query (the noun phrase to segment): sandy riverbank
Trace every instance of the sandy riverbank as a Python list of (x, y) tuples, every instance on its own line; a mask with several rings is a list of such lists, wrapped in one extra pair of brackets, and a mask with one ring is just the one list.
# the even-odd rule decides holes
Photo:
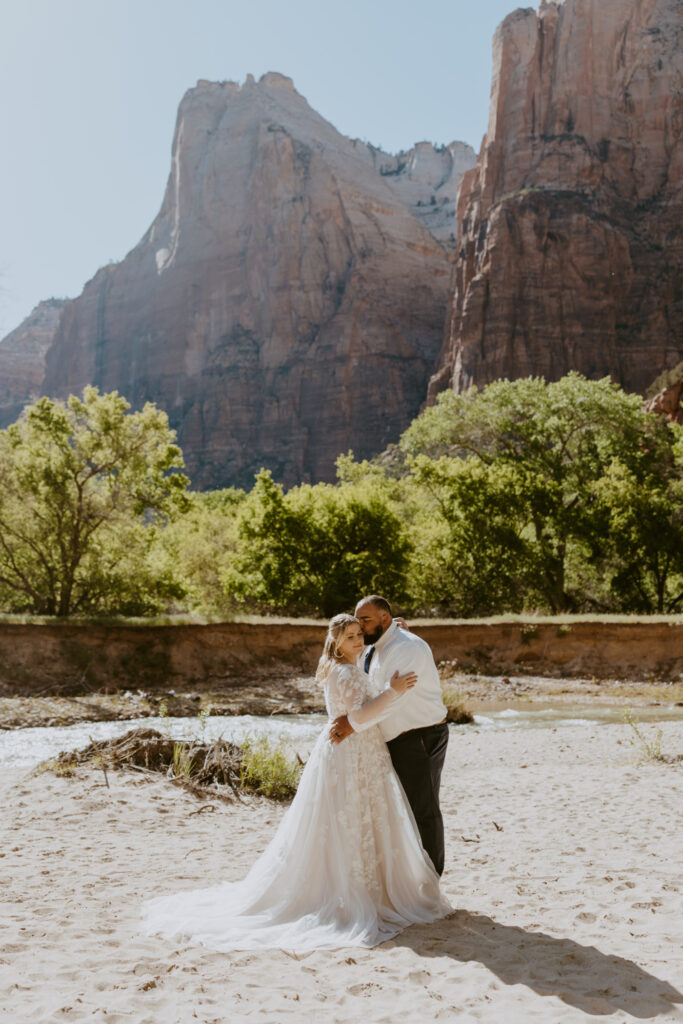
[[(241, 878), (270, 837), (284, 809), (260, 799), (196, 813), (203, 804), (164, 781), (113, 773), (107, 790), (102, 773), (88, 770), (71, 779), (13, 771), (0, 780), (3, 820), (0, 841), (0, 882), (3, 894), (3, 947), (0, 953), (0, 1020), (16, 1024), (93, 1021), (114, 1024), (273, 1022), (340, 1022), (426, 1021), (561, 1024), (588, 1021), (683, 1021), (683, 890), (680, 867), (680, 819), (683, 802), (683, 766), (639, 762), (626, 725), (506, 733), (453, 732), (443, 781), (448, 850), (444, 889), (456, 910), (449, 920), (415, 928), (375, 950), (347, 949), (295, 958), (284, 952), (219, 954), (193, 947), (178, 947), (137, 933), (138, 908), (149, 895)], [(683, 754), (683, 722), (663, 724), (662, 750)], [(642, 726), (650, 738), (659, 727)]]
[[(282, 678), (267, 678), (262, 678), (220, 689), (207, 684), (194, 687), (192, 691), (176, 691), (163, 686), (145, 690), (120, 690), (110, 693), (98, 691), (68, 696), (53, 693), (39, 696), (0, 696), (0, 729), (66, 725), (87, 721), (119, 721), (159, 716), (162, 705), (170, 717), (196, 717), (201, 711), (213, 715), (253, 715), (325, 713), (325, 707), (321, 687), (313, 676), (294, 675)], [(656, 683), (639, 680), (611, 680), (560, 678), (537, 676), (489, 676), (459, 673), (449, 664), (441, 664), (440, 673), (450, 700), (473, 713), (508, 707), (529, 707), (544, 704), (554, 705), (607, 703), (627, 707), (683, 702), (683, 682)]]

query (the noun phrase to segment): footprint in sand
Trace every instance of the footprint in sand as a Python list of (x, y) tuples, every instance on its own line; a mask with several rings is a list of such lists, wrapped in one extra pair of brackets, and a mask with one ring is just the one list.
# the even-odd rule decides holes
[(348, 987), (346, 991), (351, 995), (355, 996), (360, 995), (368, 997), (372, 995), (374, 991), (381, 987), (373, 983), (360, 983)]

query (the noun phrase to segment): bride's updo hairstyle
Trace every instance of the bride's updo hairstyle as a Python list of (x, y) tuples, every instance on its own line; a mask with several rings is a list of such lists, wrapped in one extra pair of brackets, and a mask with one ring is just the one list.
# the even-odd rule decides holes
[(358, 619), (353, 615), (346, 613), (340, 613), (332, 618), (328, 625), (328, 631), (316, 672), (316, 678), (323, 683), (332, 667), (340, 662), (342, 657), (339, 646), (343, 641), (345, 632), (351, 624), (358, 624)]

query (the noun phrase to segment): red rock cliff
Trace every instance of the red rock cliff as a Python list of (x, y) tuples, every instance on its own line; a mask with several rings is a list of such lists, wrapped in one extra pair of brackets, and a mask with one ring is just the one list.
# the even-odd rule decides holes
[(406, 205), (364, 152), (311, 109), (286, 77), (272, 73), (243, 84), (201, 82), (186, 94), (179, 108), (169, 181), (161, 210), (147, 234), (121, 263), (101, 269), (65, 311), (48, 357), (44, 391), (61, 396), (94, 382), (103, 390), (118, 389), (136, 407), (151, 399), (167, 411), (179, 437), (194, 486), (251, 485), (253, 473), (265, 464), (284, 483), (333, 478), (336, 455), (352, 447), (360, 457), (376, 453), (405, 428), (422, 404), (442, 343), (450, 273), (448, 253)]
[(24, 321), (0, 342), (0, 427), (13, 422), (19, 415), (24, 405), (40, 397), (45, 370), (46, 354), (55, 336), (60, 316), (67, 301), (53, 298), (39, 303)]
[(457, 219), (460, 232), (442, 366), (430, 384), (430, 396), (450, 385), (457, 390), (503, 377), (541, 375), (554, 380), (573, 368), (593, 378), (609, 374), (627, 389), (643, 391), (655, 375), (683, 358), (683, 279), (681, 107), (681, 0), (569, 0), (513, 12), (495, 32), (490, 120), (476, 168), (463, 175), (458, 198)]

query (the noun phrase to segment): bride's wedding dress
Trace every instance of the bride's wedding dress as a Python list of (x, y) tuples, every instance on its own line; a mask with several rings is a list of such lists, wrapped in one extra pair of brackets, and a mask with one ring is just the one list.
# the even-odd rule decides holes
[(332, 745), (325, 726), (304, 769), (295, 798), (285, 814), (272, 841), (243, 881), (149, 899), (143, 906), (143, 928), (146, 933), (201, 944), (218, 951), (271, 948), (299, 951), (348, 946), (372, 946), (392, 937), (412, 923), (434, 921), (452, 909), (441, 896), (437, 874), (422, 847), (415, 821), (378, 727), (374, 724), (396, 697), (390, 688), (377, 695), (370, 694), (370, 678), (355, 665), (334, 665), (325, 684), (326, 707), (331, 719), (350, 712), (356, 731), (340, 744)]

